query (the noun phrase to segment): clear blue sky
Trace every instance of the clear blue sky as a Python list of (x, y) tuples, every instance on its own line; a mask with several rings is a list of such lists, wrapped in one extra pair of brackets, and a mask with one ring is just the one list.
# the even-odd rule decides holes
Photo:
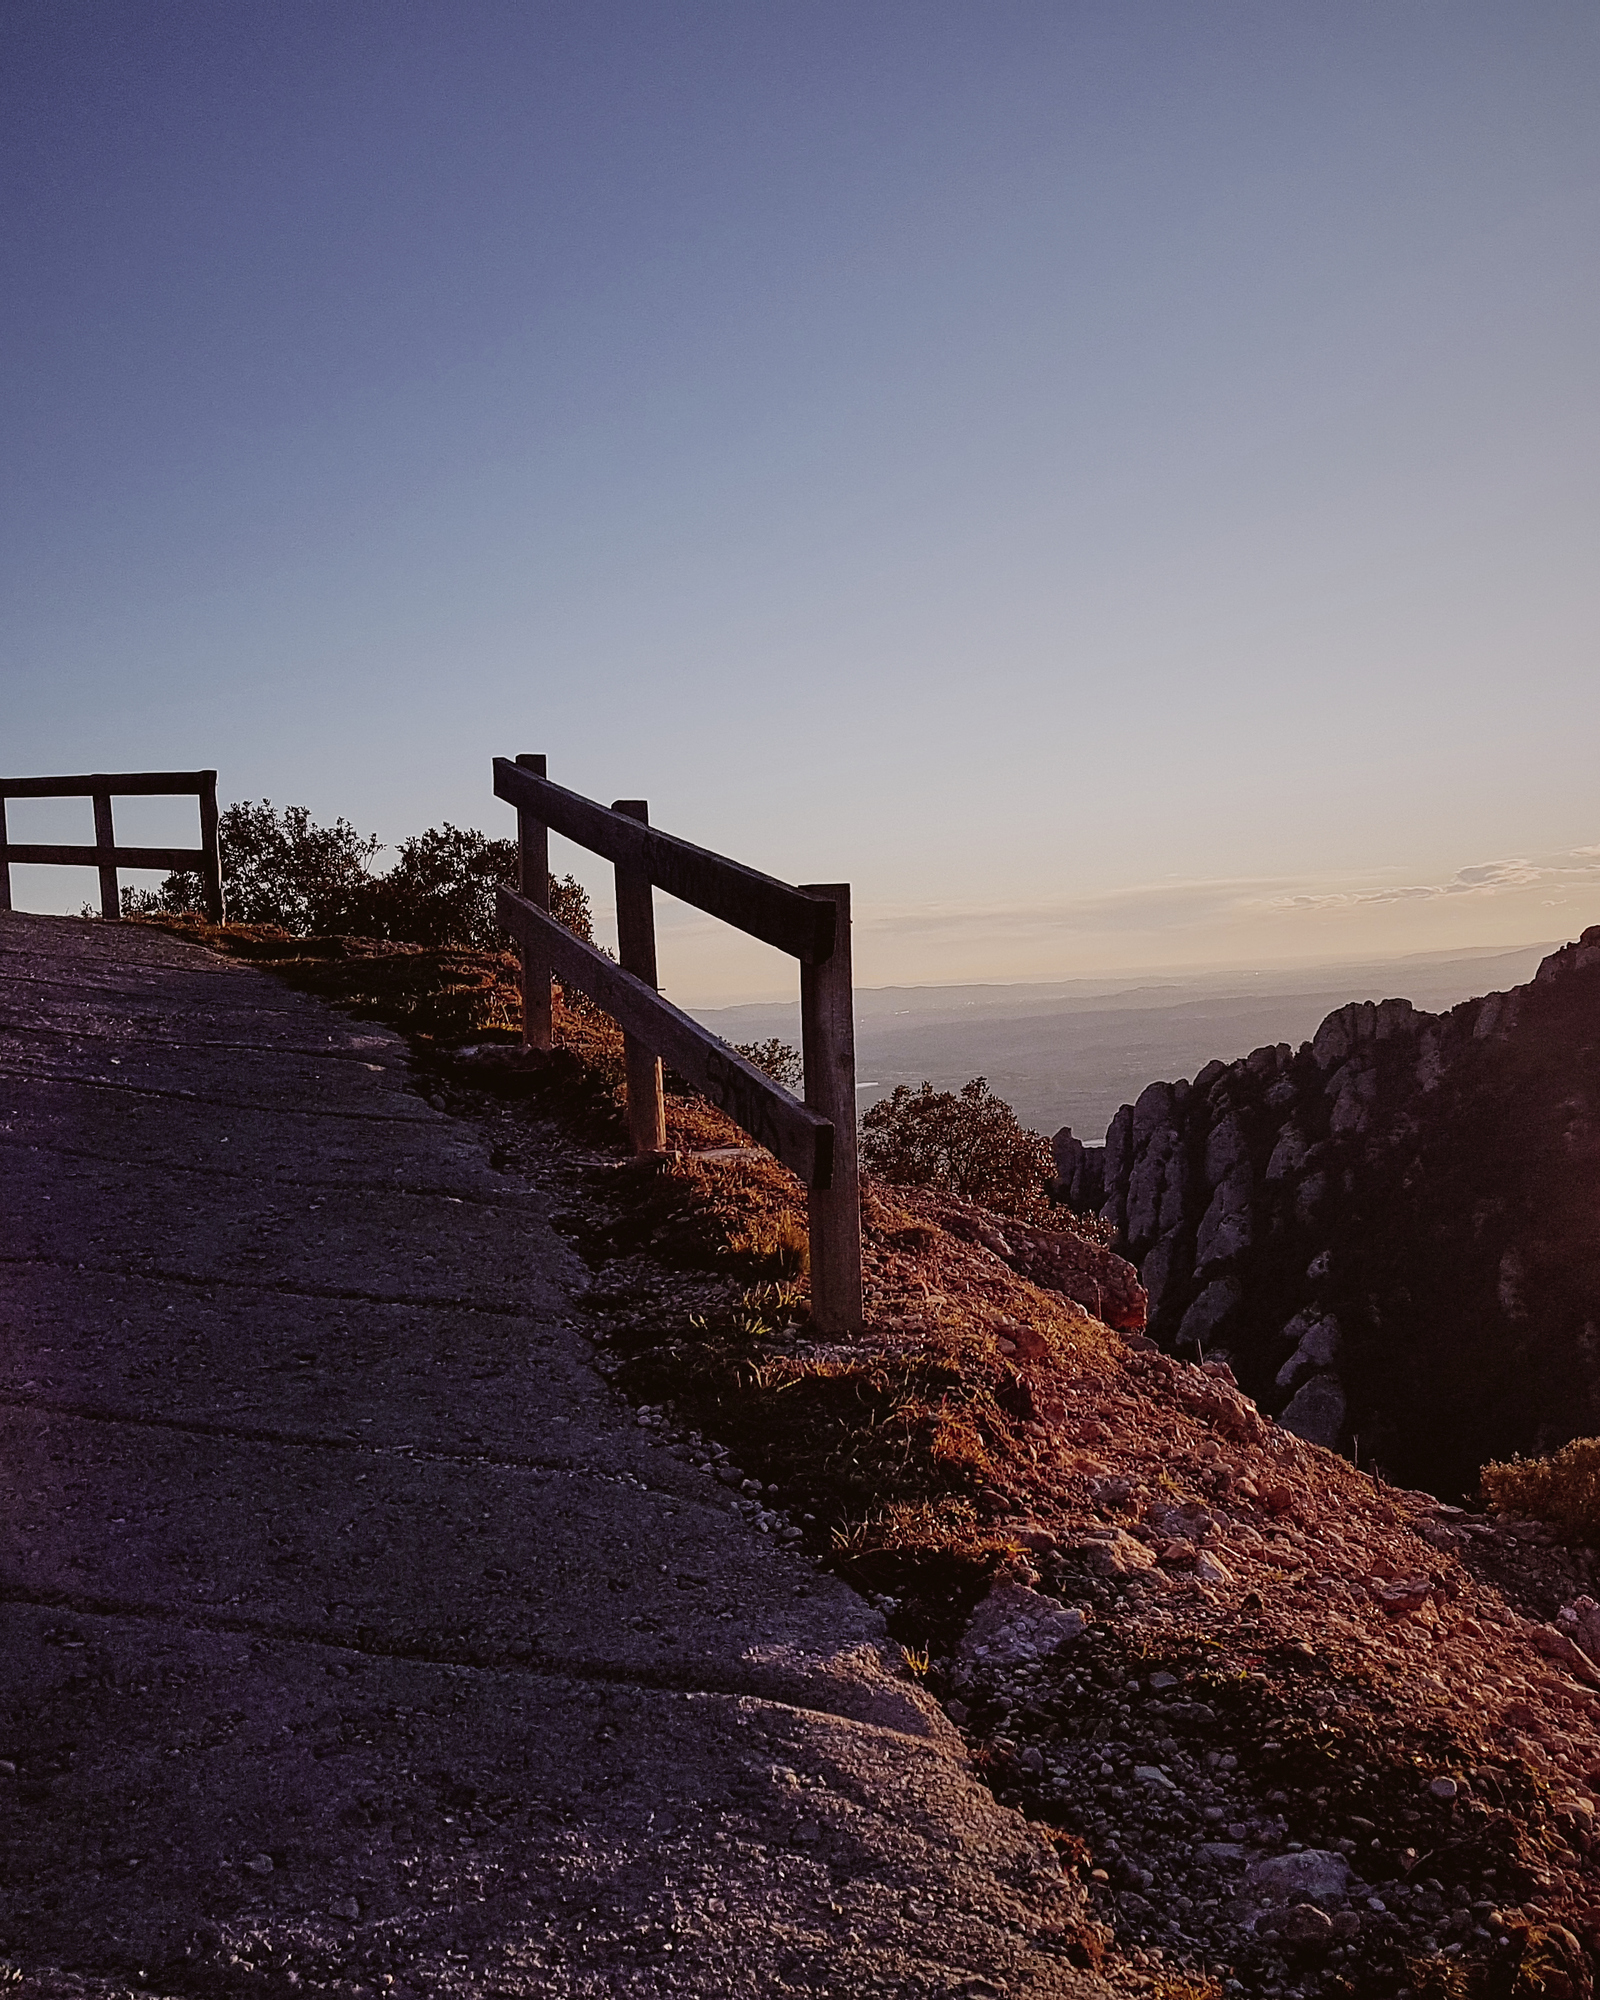
[[(791, 878), (853, 881), (863, 979), (1056, 978), (1140, 965), (1307, 959), (1569, 935), (1600, 916), (1600, 8), (1585, 4), (1114, 4), (584, 5), (12, 0), (0, 14), (4, 463), (0, 762), (14, 772), (215, 763), (226, 795), (299, 802), (394, 838), (440, 819), (503, 828), (487, 779), (491, 754), (545, 749), (554, 776), (594, 795), (647, 795), (658, 822)], [(689, 923), (667, 927), (668, 985), (693, 1003), (784, 991), (782, 969)]]

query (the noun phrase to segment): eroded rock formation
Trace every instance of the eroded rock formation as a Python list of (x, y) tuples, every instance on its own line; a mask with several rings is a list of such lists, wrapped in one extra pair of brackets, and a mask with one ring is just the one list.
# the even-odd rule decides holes
[(1151, 1332), (1165, 1347), (1228, 1358), (1249, 1395), (1308, 1441), (1358, 1450), (1399, 1477), (1443, 1491), (1471, 1485), (1484, 1458), (1546, 1448), (1600, 1428), (1600, 925), (1545, 961), (1532, 983), (1430, 1016), (1400, 999), (1350, 1004), (1329, 1015), (1309, 1044), (1260, 1048), (1239, 1062), (1207, 1064), (1192, 1081), (1155, 1082), (1112, 1120), (1103, 1154), (1059, 1133), (1055, 1156), (1068, 1201), (1103, 1183), (1103, 1208), (1148, 1290)]

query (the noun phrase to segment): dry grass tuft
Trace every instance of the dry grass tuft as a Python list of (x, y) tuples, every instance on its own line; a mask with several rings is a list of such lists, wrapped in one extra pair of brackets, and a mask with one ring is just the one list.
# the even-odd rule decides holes
[(1496, 1509), (1549, 1522), (1573, 1538), (1600, 1546), (1600, 1438), (1578, 1438), (1548, 1457), (1492, 1462), (1483, 1467), (1479, 1479), (1488, 1502)]

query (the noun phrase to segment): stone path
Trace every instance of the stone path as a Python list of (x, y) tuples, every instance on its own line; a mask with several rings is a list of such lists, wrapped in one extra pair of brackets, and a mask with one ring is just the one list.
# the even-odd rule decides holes
[(1091, 1994), (1102, 1989), (1064, 1955), (1082, 1906), (1031, 1834), (968, 1775), (956, 1736), (921, 1692), (884, 1666), (881, 1622), (854, 1595), (741, 1525), (718, 1487), (650, 1442), (595, 1375), (571, 1296), (581, 1279), (539, 1193), (489, 1168), (476, 1133), (435, 1112), (409, 1088), (403, 1043), (164, 934), (90, 921), (0, 915), (0, 1957), (22, 1973), (18, 1994), (357, 1995)]

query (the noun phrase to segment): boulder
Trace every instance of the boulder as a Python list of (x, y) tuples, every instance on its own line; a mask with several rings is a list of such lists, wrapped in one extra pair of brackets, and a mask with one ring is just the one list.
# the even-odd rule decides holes
[(1578, 1677), (1592, 1684), (1600, 1684), (1600, 1669), (1570, 1634), (1554, 1626), (1536, 1624), (1528, 1634), (1533, 1644), (1540, 1653), (1566, 1667)]
[(1346, 1398), (1337, 1377), (1329, 1374), (1313, 1376), (1297, 1391), (1278, 1418), (1279, 1426), (1310, 1443), (1334, 1449), (1343, 1434), (1347, 1411)]
[(1133, 1154), (1133, 1106), (1124, 1104), (1114, 1115), (1107, 1130), (1103, 1161), (1105, 1197), (1101, 1212), (1120, 1232), (1125, 1228), (1127, 1177)]
[(1242, 1395), (1230, 1380), (1205, 1370), (1183, 1369), (1175, 1384), (1178, 1398), (1191, 1413), (1208, 1421), (1223, 1435), (1240, 1442), (1256, 1442), (1264, 1435), (1265, 1426), (1254, 1404)]
[(1291, 1326), (1306, 1322), (1297, 1346), (1276, 1376), (1277, 1386), (1287, 1388), (1308, 1371), (1329, 1369), (1336, 1360), (1342, 1343), (1338, 1320), (1331, 1315), (1323, 1316), (1298, 1315)]
[(1052, 1138), (1051, 1147), (1058, 1178), (1059, 1198), (1069, 1207), (1082, 1215), (1097, 1212), (1105, 1199), (1105, 1149), (1099, 1146), (1089, 1147), (1073, 1135), (1070, 1126), (1063, 1126)]
[(1244, 1301), (1244, 1288), (1237, 1278), (1229, 1277), (1212, 1281), (1204, 1288), (1187, 1309), (1178, 1328), (1177, 1343), (1180, 1347), (1194, 1344), (1204, 1350)]
[(1079, 1638), (1087, 1625), (1082, 1613), (1022, 1585), (1006, 1583), (995, 1586), (977, 1607), (958, 1648), (958, 1658), (993, 1665), (1010, 1665), (1048, 1658), (1062, 1646)]
[(1009, 1261), (1019, 1273), (1045, 1288), (1060, 1292), (1118, 1331), (1141, 1330), (1148, 1319), (1148, 1296), (1133, 1265), (1101, 1244), (1094, 1243), (1069, 1231), (1054, 1231), (1008, 1222), (1012, 1251)]
[(1344, 1903), (1351, 1875), (1350, 1863), (1337, 1852), (1313, 1849), (1296, 1852), (1267, 1856), (1254, 1862), (1247, 1873), (1250, 1885), (1268, 1901), (1277, 1904), (1311, 1903), (1324, 1908)]
[(1236, 1115), (1229, 1113), (1208, 1133), (1205, 1148), (1205, 1181), (1207, 1188), (1213, 1190), (1234, 1170), (1248, 1161), (1248, 1147), (1243, 1128)]
[(1141, 1262), (1140, 1273), (1147, 1295), (1147, 1311), (1152, 1320), (1160, 1310), (1163, 1299), (1174, 1285), (1183, 1285), (1189, 1274), (1191, 1262), (1191, 1247), (1185, 1231), (1181, 1227), (1171, 1229), (1152, 1246)]
[(1065, 1295), (1115, 1329), (1126, 1332), (1143, 1328), (1148, 1316), (1148, 1297), (1134, 1266), (1110, 1250), (1070, 1230), (1037, 1227), (1007, 1216), (1002, 1233), (995, 1217), (973, 1203), (947, 1196), (924, 1196), (922, 1206), (951, 1236), (982, 1245), (1032, 1282)]
[(1144, 1542), (1122, 1530), (1113, 1528), (1094, 1532), (1074, 1549), (1073, 1554), (1081, 1566), (1091, 1574), (1108, 1577), (1119, 1577), (1140, 1574), (1154, 1567), (1156, 1560), (1154, 1553)]
[(1557, 1622), (1560, 1629), (1569, 1633), (1588, 1658), (1600, 1661), (1600, 1606), (1593, 1597), (1582, 1595), (1560, 1611)]
[(1173, 1088), (1169, 1083), (1157, 1081), (1148, 1085), (1135, 1102), (1132, 1112), (1132, 1137), (1134, 1154), (1144, 1151), (1156, 1133), (1163, 1130), (1170, 1131), (1173, 1125), (1175, 1106)]
[(1282, 1127), (1265, 1170), (1266, 1178), (1270, 1183), (1291, 1177), (1298, 1172), (1305, 1160), (1308, 1144), (1306, 1138), (1294, 1121), (1290, 1119)]
[(1199, 1226), (1196, 1242), (1196, 1269), (1201, 1272), (1231, 1259), (1250, 1246), (1253, 1240), (1252, 1181), (1249, 1166), (1245, 1164), (1233, 1170), (1217, 1187)]
[[(1182, 1220), (1182, 1192), (1187, 1177), (1178, 1144), (1178, 1134), (1168, 1126), (1151, 1133), (1139, 1150), (1128, 1180), (1125, 1226), (1127, 1241), (1137, 1251), (1142, 1251), (1162, 1233), (1165, 1212), (1176, 1209), (1176, 1220)], [(1167, 1195), (1169, 1171), (1173, 1179), (1174, 1195), (1163, 1204), (1163, 1197)]]

